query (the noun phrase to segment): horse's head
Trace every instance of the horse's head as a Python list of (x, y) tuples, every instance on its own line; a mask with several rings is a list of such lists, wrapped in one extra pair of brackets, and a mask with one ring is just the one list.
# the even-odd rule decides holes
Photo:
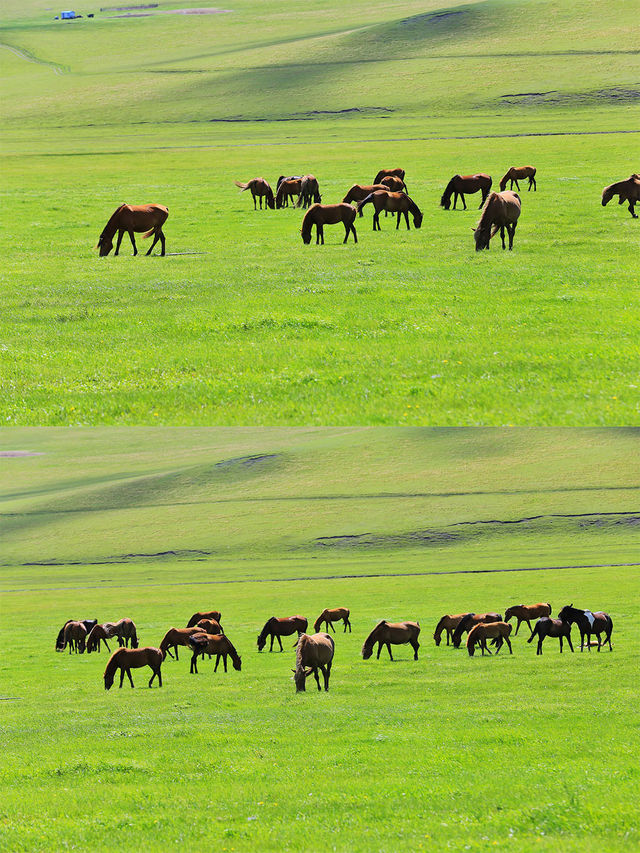
[(233, 661), (233, 666), (235, 670), (240, 671), (241, 671), (241, 658), (239, 655), (236, 660)]
[(505, 611), (505, 615), (504, 620), (505, 622), (509, 622), (512, 617), (512, 607), (510, 607)]
[(107, 256), (113, 248), (113, 242), (111, 238), (105, 237), (104, 233), (100, 235), (96, 248), (99, 249), (99, 257)]
[(115, 668), (113, 672), (105, 673), (104, 677), (104, 681), (105, 689), (108, 690), (112, 687), (114, 680), (114, 676)]
[(414, 226), (416, 229), (420, 229), (422, 224), (423, 219), (423, 215), (421, 211), (417, 210), (414, 213)]
[(362, 656), (364, 660), (368, 660), (372, 656), (373, 650), (373, 643), (369, 644), (365, 643), (362, 648)]
[(445, 194), (441, 197), (440, 206), (446, 210), (450, 210), (451, 200), (451, 196), (445, 193)]
[(475, 250), (480, 251), (484, 249), (489, 249), (490, 235), (490, 228), (482, 228), (478, 226), (477, 228), (473, 229), (475, 242)]
[(306, 692), (306, 678), (312, 673), (312, 669), (306, 669), (302, 666), (298, 666), (294, 671), (294, 680), (296, 687), (296, 692)]
[(612, 199), (613, 195), (612, 186), (607, 186), (609, 187), (605, 187), (602, 193), (602, 206), (606, 206), (611, 199)]
[(139, 642), (137, 637), (138, 636), (134, 634), (131, 639), (131, 648), (135, 649), (139, 648)]
[(439, 646), (441, 643), (441, 635), (439, 634), (435, 634), (435, 632), (433, 636), (436, 646)]
[(266, 636), (260, 635), (258, 635), (257, 639), (257, 643), (258, 651), (260, 652), (265, 647), (266, 643)]
[(275, 208), (275, 204), (273, 192), (270, 190), (267, 195), (266, 198), (266, 202), (267, 206), (270, 210)]

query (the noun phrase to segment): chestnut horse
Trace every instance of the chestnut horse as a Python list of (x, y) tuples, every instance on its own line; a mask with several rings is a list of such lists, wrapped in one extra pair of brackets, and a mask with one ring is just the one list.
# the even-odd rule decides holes
[(405, 170), (400, 168), (393, 169), (383, 169), (378, 172), (372, 184), (380, 184), (383, 178), (388, 177), (395, 177), (399, 179), (403, 182), (405, 191), (407, 188), (404, 182), (405, 176)]
[(396, 231), (399, 227), (401, 215), (404, 215), (407, 229), (410, 230), (408, 214), (413, 214), (414, 228), (418, 229), (422, 226), (423, 214), (415, 203), (405, 192), (390, 192), (386, 190), (378, 190), (370, 194), (357, 205), (359, 214), (367, 203), (372, 203), (374, 208), (373, 231), (380, 230), (379, 215), (382, 210), (397, 213)]
[(528, 192), (533, 188), (537, 192), (537, 186), (535, 178), (536, 172), (536, 168), (532, 166), (524, 166), (522, 167), (511, 167), (503, 177), (500, 182), (500, 190), (503, 191), (506, 189), (507, 182), (510, 182), (510, 188), (512, 191), (515, 184), (517, 190), (520, 191), (518, 180), (529, 179)]
[(292, 201), (294, 196), (300, 196), (301, 190), (302, 178), (286, 178), (279, 182), (275, 198), (275, 204), (277, 209), (288, 207), (290, 198)]
[(252, 195), (254, 206), (254, 210), (256, 210), (256, 199), (259, 199), (259, 205), (262, 210), (262, 199), (265, 198), (265, 208), (275, 209), (274, 195), (270, 185), (263, 177), (253, 179), (248, 182), (244, 183), (238, 181), (234, 181), (235, 185), (243, 191), (250, 190)]
[[(602, 644), (606, 645), (607, 641), (612, 652), (611, 635), (613, 626), (611, 618), (606, 612), (593, 612), (586, 610), (581, 610), (569, 605), (562, 608), (558, 615), (559, 619), (570, 624), (576, 622), (581, 636), (581, 651), (583, 651), (584, 643), (586, 637), (588, 650), (590, 651), (591, 645), (590, 640), (591, 634), (595, 634), (597, 638), (597, 647), (599, 652)], [(604, 644), (601, 640), (600, 634), (605, 634)]]
[(619, 200), (618, 204), (623, 204), (625, 200), (629, 202), (628, 209), (633, 218), (638, 218), (638, 216), (634, 211), (635, 204), (640, 200), (640, 175), (635, 173), (627, 179), (605, 187), (602, 193), (602, 206), (606, 206), (615, 194), (619, 196)]
[(88, 654), (95, 651), (100, 653), (101, 644), (103, 641), (108, 650), (109, 654), (111, 651), (107, 641), (108, 638), (114, 636), (105, 629), (104, 625), (95, 625), (89, 633), (87, 639), (86, 649)]
[(167, 631), (160, 644), (160, 648), (164, 655), (173, 658), (174, 656), (171, 652), (172, 647), (175, 653), (175, 660), (179, 660), (178, 653), (178, 646), (189, 646), (188, 639), (195, 634), (199, 634), (203, 632), (202, 627), (191, 627), (178, 629), (173, 627)]
[(76, 621), (71, 621), (66, 624), (64, 634), (64, 641), (63, 650), (69, 645), (69, 653), (75, 652), (80, 654), (84, 653), (85, 649), (87, 634), (86, 628), (82, 622)]
[(463, 633), (471, 630), (476, 624), (502, 621), (502, 616), (498, 613), (487, 613), (481, 614), (469, 613), (462, 616), (452, 636), (452, 643), (455, 648), (459, 648)]
[(349, 204), (341, 203), (332, 205), (313, 204), (308, 210), (303, 219), (301, 231), (303, 242), (308, 245), (311, 241), (312, 226), (316, 225), (316, 246), (319, 242), (324, 245), (323, 228), (325, 224), (336, 224), (342, 222), (345, 228), (345, 237), (343, 243), (346, 244), (350, 233), (353, 233), (354, 240), (357, 244), (357, 236), (354, 224), (357, 211)]
[[(389, 187), (383, 184), (367, 185), (354, 184), (350, 188), (343, 199), (343, 203), (361, 202), (374, 191), (381, 190), (389, 191)], [(359, 216), (361, 217), (364, 215), (360, 209)]]
[(329, 690), (329, 681), (335, 649), (334, 640), (327, 633), (316, 633), (310, 636), (305, 633), (300, 636), (297, 644), (296, 659), (296, 667), (293, 671), (296, 688), (296, 692), (306, 692), (306, 678), (313, 673), (319, 690), (321, 691), (318, 669), (322, 671), (325, 691)]
[(492, 192), (488, 197), (483, 208), (481, 217), (474, 231), (475, 245), (476, 251), (489, 249), (490, 240), (499, 230), (502, 242), (502, 248), (505, 249), (505, 228), (508, 234), (509, 250), (512, 250), (514, 236), (521, 210), (521, 203), (520, 198), (517, 194), (510, 191), (504, 191), (500, 193)]
[(274, 638), (277, 639), (280, 646), (280, 651), (283, 651), (280, 636), (289, 636), (295, 633), (300, 637), (302, 633), (306, 632), (308, 625), (308, 621), (305, 617), (299, 616), (292, 616), (283, 618), (271, 617), (265, 624), (257, 639), (258, 651), (262, 651), (266, 644), (267, 637), (270, 636), (270, 647), (269, 651), (273, 651), (273, 646)]
[(344, 625), (343, 633), (346, 633), (348, 627), (351, 634), (350, 610), (346, 608), (336, 608), (332, 609), (325, 609), (316, 620), (314, 624), (314, 629), (317, 633), (321, 627), (323, 622), (335, 632), (332, 622), (343, 621)]
[(115, 673), (118, 668), (121, 670), (119, 687), (122, 688), (125, 672), (128, 677), (132, 689), (134, 686), (130, 669), (149, 666), (153, 673), (149, 683), (150, 688), (155, 677), (158, 676), (159, 687), (162, 686), (161, 666), (164, 658), (163, 652), (159, 648), (149, 647), (130, 649), (120, 646), (110, 657), (104, 673), (105, 690), (109, 690), (113, 685)]
[(436, 645), (439, 646), (441, 641), (441, 634), (443, 630), (446, 630), (447, 646), (449, 645), (455, 629), (461, 620), (466, 614), (458, 614), (456, 615), (444, 615), (439, 621), (433, 635)]
[(505, 612), (504, 622), (509, 622), (512, 617), (518, 619), (514, 636), (517, 636), (521, 622), (526, 622), (531, 633), (533, 633), (530, 622), (530, 620), (550, 616), (551, 612), (551, 607), (549, 603), (540, 603), (532, 605), (518, 605), (509, 607)]
[(200, 628), (202, 632), (210, 634), (225, 634), (224, 630), (218, 621), (211, 619), (202, 619), (197, 623), (196, 627)]
[(64, 648), (64, 633), (67, 624), (72, 621), (81, 621), (88, 633), (90, 632), (97, 623), (97, 619), (90, 620), (67, 620), (60, 630), (57, 636), (55, 646), (56, 651), (62, 651)]
[(312, 203), (321, 203), (321, 196), (319, 190), (319, 185), (317, 179), (312, 175), (305, 175), (301, 180), (300, 189), (300, 193), (296, 207), (308, 208)]
[(530, 636), (526, 643), (531, 643), (537, 635), (538, 639), (537, 650), (537, 655), (542, 655), (542, 645), (543, 641), (547, 636), (559, 638), (560, 654), (563, 650), (563, 638), (566, 638), (572, 653), (574, 652), (573, 646), (571, 640), (571, 623), (558, 619), (552, 619), (548, 617), (543, 617), (538, 619)]
[(202, 612), (198, 612), (194, 613), (187, 623), (187, 627), (192, 627), (196, 625), (200, 620), (205, 619), (210, 619), (215, 621), (219, 623), (221, 620), (221, 611), (215, 611)]
[(373, 645), (378, 642), (378, 650), (376, 659), (379, 659), (382, 647), (386, 646), (391, 660), (393, 660), (390, 645), (410, 643), (414, 651), (414, 660), (418, 660), (418, 650), (420, 645), (418, 639), (420, 627), (418, 622), (407, 621), (399, 623), (392, 623), (382, 620), (374, 628), (364, 642), (362, 649), (362, 657), (366, 660), (370, 658), (373, 652)]
[(462, 198), (463, 208), (466, 210), (465, 194), (472, 194), (480, 190), (482, 194), (482, 196), (479, 208), (483, 205), (492, 186), (492, 179), (488, 174), (478, 173), (480, 174), (462, 176), (458, 174), (453, 176), (449, 182), (441, 198), (440, 204), (444, 209), (449, 210), (451, 205), (451, 195), (454, 195), (453, 208), (455, 211), (458, 197)]
[(131, 648), (138, 648), (138, 641), (136, 627), (132, 620), (128, 618), (124, 618), (115, 623), (107, 622), (102, 624), (109, 638), (116, 637), (121, 642), (119, 643), (127, 648), (131, 642)]
[(387, 190), (392, 192), (407, 191), (406, 185), (403, 179), (393, 175), (387, 175), (381, 179), (380, 184)]
[(159, 204), (133, 205), (122, 204), (114, 212), (100, 235), (97, 246), (101, 257), (108, 255), (113, 247), (113, 238), (117, 230), (118, 236), (114, 255), (118, 255), (124, 233), (128, 232), (133, 248), (133, 256), (137, 255), (137, 249), (134, 237), (134, 232), (145, 232), (142, 239), (146, 239), (154, 234), (154, 240), (146, 255), (150, 255), (157, 242), (161, 240), (161, 255), (165, 256), (165, 237), (161, 227), (168, 217), (168, 208)]
[(197, 665), (197, 657), (206, 653), (210, 656), (216, 654), (216, 661), (214, 672), (216, 672), (219, 664), (220, 658), (223, 657), (224, 671), (227, 672), (227, 657), (230, 656), (235, 670), (241, 671), (241, 658), (233, 645), (226, 635), (212, 635), (205, 633), (197, 633), (188, 638), (188, 643), (193, 652), (190, 671), (191, 674), (198, 674)]
[(467, 640), (467, 649), (470, 656), (474, 656), (475, 646), (479, 644), (484, 657), (485, 651), (490, 655), (491, 653), (486, 644), (487, 637), (495, 640), (496, 650), (496, 655), (505, 641), (507, 644), (511, 655), (512, 653), (512, 648), (509, 636), (512, 630), (512, 625), (502, 621), (488, 623), (480, 623), (473, 627), (469, 633)]

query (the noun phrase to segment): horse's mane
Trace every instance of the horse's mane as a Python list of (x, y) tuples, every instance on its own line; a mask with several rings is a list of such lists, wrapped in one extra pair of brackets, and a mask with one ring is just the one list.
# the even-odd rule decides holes
[(488, 194), (482, 209), (480, 219), (477, 225), (477, 229), (485, 230), (490, 228), (491, 224), (491, 213), (488, 212), (490, 207), (494, 202), (498, 195), (495, 191)]
[(303, 667), (302, 660), (302, 655), (303, 649), (306, 645), (309, 640), (309, 636), (306, 634), (302, 634), (299, 639), (296, 648), (296, 669)]
[(409, 207), (409, 211), (415, 216), (416, 214), (421, 215), (421, 212), (418, 206), (408, 195), (407, 198)]
[(454, 183), (458, 177), (459, 179), (461, 175), (456, 175), (451, 178), (444, 191), (440, 201), (440, 206), (444, 206), (450, 199), (454, 191)]
[(119, 657), (123, 651), (128, 651), (123, 647), (118, 647), (111, 655), (107, 663), (104, 673), (104, 678), (109, 676), (113, 676), (117, 668), (118, 662)]

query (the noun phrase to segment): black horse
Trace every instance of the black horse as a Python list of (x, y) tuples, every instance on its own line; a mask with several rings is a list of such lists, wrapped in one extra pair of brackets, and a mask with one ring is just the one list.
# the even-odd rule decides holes
[[(611, 618), (607, 613), (601, 611), (592, 613), (591, 611), (574, 608), (572, 604), (562, 608), (558, 615), (561, 620), (570, 624), (575, 623), (580, 631), (581, 637), (581, 651), (583, 651), (585, 637), (587, 641), (587, 647), (590, 651), (590, 639), (592, 634), (596, 635), (598, 643), (597, 647), (599, 652), (602, 645), (608, 643), (611, 651), (611, 635), (613, 626)], [(604, 643), (601, 639), (601, 634), (605, 635)]]
[(537, 655), (542, 655), (542, 644), (544, 639), (548, 636), (559, 638), (560, 650), (561, 654), (563, 650), (563, 639), (564, 637), (567, 641), (572, 653), (574, 652), (570, 634), (571, 632), (571, 623), (560, 619), (552, 619), (548, 617), (541, 617), (535, 624), (530, 637), (526, 643), (531, 643), (537, 635), (538, 638)]

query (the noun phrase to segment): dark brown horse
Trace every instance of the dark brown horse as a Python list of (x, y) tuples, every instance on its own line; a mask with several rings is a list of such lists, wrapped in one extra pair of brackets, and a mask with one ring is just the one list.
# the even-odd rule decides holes
[(175, 653), (175, 659), (179, 661), (178, 652), (178, 646), (189, 646), (188, 640), (193, 635), (202, 633), (203, 629), (199, 627), (179, 628), (172, 627), (167, 631), (160, 644), (160, 648), (164, 655), (173, 658), (174, 656), (171, 651), (172, 647)]
[(458, 614), (456, 615), (444, 615), (439, 621), (433, 635), (436, 645), (439, 646), (441, 641), (441, 634), (444, 629), (446, 631), (447, 645), (449, 645), (455, 629), (461, 620), (466, 614)]
[(498, 613), (490, 612), (492, 613), (484, 613), (480, 614), (470, 613), (463, 615), (454, 631), (452, 638), (452, 643), (455, 648), (459, 648), (460, 646), (463, 633), (470, 631), (476, 625), (480, 623), (485, 623), (502, 621), (502, 616)]
[(528, 192), (532, 189), (537, 192), (537, 186), (535, 178), (536, 172), (536, 168), (532, 166), (524, 166), (522, 167), (511, 167), (503, 177), (500, 182), (500, 190), (503, 191), (506, 189), (507, 182), (510, 182), (510, 188), (512, 191), (515, 183), (516, 190), (520, 191), (518, 180), (529, 179)]
[(271, 187), (265, 179), (261, 177), (255, 178), (245, 183), (234, 181), (235, 185), (243, 191), (250, 190), (252, 195), (255, 210), (257, 209), (256, 204), (256, 199), (259, 200), (260, 209), (262, 209), (262, 199), (265, 198), (265, 208), (275, 209), (274, 195)]
[(149, 683), (150, 688), (155, 677), (158, 676), (159, 687), (162, 686), (161, 666), (164, 658), (163, 652), (159, 648), (149, 647), (130, 649), (120, 646), (110, 657), (104, 673), (104, 679), (105, 689), (108, 690), (112, 687), (116, 670), (121, 669), (119, 688), (123, 686), (124, 674), (128, 676), (132, 689), (134, 686), (130, 669), (149, 666), (153, 673)]
[(440, 204), (444, 209), (449, 210), (451, 205), (451, 196), (454, 195), (453, 209), (455, 210), (458, 197), (462, 198), (463, 208), (466, 210), (465, 194), (473, 194), (481, 190), (482, 196), (479, 208), (483, 205), (491, 188), (492, 183), (492, 179), (488, 174), (478, 173), (480, 174), (462, 176), (458, 174), (453, 176), (449, 182), (441, 198)]
[(403, 182), (405, 191), (407, 188), (404, 182), (405, 178), (405, 170), (401, 168), (396, 168), (394, 169), (383, 169), (378, 172), (374, 181), (372, 182), (375, 184), (380, 184), (385, 177), (394, 177), (398, 178)]
[(550, 616), (551, 612), (551, 607), (549, 603), (538, 603), (531, 605), (518, 605), (509, 607), (505, 612), (504, 622), (509, 622), (512, 617), (518, 619), (514, 636), (517, 636), (521, 622), (526, 622), (532, 634), (532, 630), (530, 620)]
[(521, 210), (521, 203), (520, 198), (517, 194), (510, 191), (504, 191), (500, 193), (492, 192), (488, 197), (483, 208), (481, 217), (474, 231), (475, 247), (477, 251), (489, 248), (490, 239), (500, 230), (503, 251), (505, 247), (505, 228), (508, 234), (509, 250), (512, 250), (514, 236)]
[(312, 225), (316, 225), (316, 246), (319, 242), (324, 245), (323, 229), (325, 224), (336, 224), (341, 222), (345, 228), (345, 237), (343, 243), (347, 243), (349, 234), (353, 233), (354, 240), (357, 244), (357, 234), (354, 224), (357, 211), (349, 204), (341, 203), (332, 205), (313, 204), (308, 210), (303, 219), (301, 231), (303, 242), (308, 245), (311, 241)]
[(298, 199), (297, 206), (306, 209), (313, 203), (321, 203), (321, 198), (318, 182), (314, 175), (306, 175), (301, 179), (300, 190), (300, 194)]
[(296, 688), (296, 692), (306, 692), (306, 678), (313, 674), (320, 692), (321, 689), (318, 670), (322, 671), (325, 691), (328, 691), (330, 674), (335, 650), (334, 640), (327, 633), (317, 633), (310, 635), (305, 634), (301, 635), (297, 644), (296, 659), (296, 667), (293, 671)]
[(412, 214), (415, 228), (418, 229), (422, 226), (423, 214), (415, 203), (405, 192), (391, 192), (384, 190), (379, 190), (373, 192), (360, 202), (357, 207), (359, 214), (366, 204), (370, 203), (374, 206), (373, 231), (380, 230), (379, 215), (382, 210), (397, 214), (396, 231), (399, 227), (401, 215), (404, 215), (407, 229), (410, 230), (408, 214)]
[(343, 621), (344, 627), (343, 633), (347, 632), (347, 627), (351, 633), (350, 610), (346, 608), (334, 608), (332, 609), (325, 609), (316, 620), (314, 624), (314, 630), (318, 632), (324, 623), (335, 632), (332, 622)]
[(69, 645), (69, 653), (75, 652), (80, 654), (84, 653), (86, 644), (87, 632), (83, 623), (79, 621), (71, 621), (66, 624), (64, 634), (64, 641), (63, 650)]
[(203, 619), (210, 619), (215, 621), (219, 623), (221, 620), (221, 611), (215, 611), (201, 612), (197, 612), (192, 615), (187, 624), (187, 627), (191, 627), (196, 626), (199, 621)]
[(128, 647), (130, 643), (132, 648), (137, 648), (139, 644), (135, 625), (131, 619), (125, 617), (114, 623), (110, 621), (102, 624), (109, 638), (115, 637), (119, 640), (121, 645)]
[(276, 209), (280, 209), (289, 206), (289, 200), (293, 201), (294, 197), (299, 197), (301, 192), (302, 178), (286, 178), (279, 182), (275, 198)]
[(283, 618), (271, 617), (265, 624), (257, 639), (258, 651), (262, 651), (266, 644), (267, 637), (270, 637), (270, 647), (269, 652), (273, 650), (274, 639), (277, 639), (280, 646), (280, 651), (283, 651), (281, 640), (281, 636), (290, 636), (296, 632), (299, 636), (307, 630), (308, 625), (308, 621), (305, 617), (299, 616), (292, 616)]
[[(373, 192), (380, 190), (390, 191), (388, 186), (382, 184), (368, 185), (353, 184), (343, 199), (343, 203), (361, 202), (362, 201)], [(362, 211), (358, 211), (361, 218), (363, 215)]]
[(223, 658), (224, 670), (226, 674), (227, 670), (227, 656), (231, 657), (234, 669), (241, 671), (241, 658), (233, 645), (226, 635), (212, 635), (205, 633), (193, 634), (187, 641), (193, 652), (190, 670), (191, 674), (198, 674), (197, 665), (197, 657), (201, 655), (208, 654), (209, 656), (216, 655), (216, 663), (214, 669), (216, 673), (220, 659)]
[(196, 627), (200, 628), (202, 632), (210, 634), (225, 634), (224, 630), (218, 621), (211, 619), (202, 619), (197, 623)]
[(619, 204), (623, 204), (625, 201), (629, 201), (628, 210), (633, 218), (638, 218), (638, 216), (634, 211), (635, 204), (640, 200), (640, 175), (635, 173), (626, 180), (620, 181), (604, 188), (602, 195), (602, 206), (606, 206), (615, 194), (619, 196)]
[(512, 647), (509, 637), (512, 630), (512, 625), (502, 621), (487, 623), (480, 623), (473, 627), (469, 633), (467, 640), (467, 649), (470, 656), (474, 655), (475, 645), (480, 645), (483, 657), (486, 651), (489, 655), (492, 652), (487, 648), (486, 640), (489, 638), (495, 641), (496, 649), (497, 654), (505, 641), (507, 644), (511, 655), (512, 653)]
[(543, 641), (547, 636), (559, 638), (560, 654), (563, 650), (563, 639), (564, 637), (567, 641), (572, 653), (574, 652), (573, 646), (571, 640), (571, 623), (558, 619), (552, 619), (548, 617), (541, 617), (535, 624), (530, 637), (528, 638), (527, 643), (531, 643), (537, 635), (538, 640), (537, 649), (537, 655), (542, 655), (542, 645)]
[(420, 627), (418, 622), (409, 621), (398, 623), (392, 623), (382, 620), (374, 628), (364, 642), (362, 649), (362, 657), (366, 660), (370, 658), (373, 652), (373, 646), (377, 641), (378, 647), (376, 659), (379, 659), (382, 647), (386, 646), (391, 660), (393, 660), (391, 649), (391, 644), (402, 644), (409, 643), (414, 651), (414, 660), (418, 660), (418, 650), (420, 645), (418, 639)]
[(64, 636), (66, 625), (73, 621), (81, 621), (88, 633), (90, 632), (97, 623), (97, 619), (90, 620), (67, 620), (60, 630), (57, 636), (55, 646), (56, 651), (62, 651), (64, 648)]
[(107, 641), (112, 635), (108, 633), (103, 625), (95, 625), (88, 634), (86, 648), (87, 654), (94, 652), (100, 652), (101, 647), (101, 643), (104, 643), (109, 653), (111, 652), (109, 645)]
[[(576, 608), (572, 604), (562, 608), (558, 615), (559, 619), (568, 623), (573, 623), (577, 624), (581, 637), (581, 652), (586, 639), (588, 651), (592, 646), (590, 640), (592, 633), (597, 636), (597, 648), (599, 652), (602, 644), (609, 644), (612, 652), (611, 635), (613, 626), (611, 618), (606, 612), (593, 612)], [(604, 643), (601, 640), (601, 634), (605, 635)]]
[(113, 247), (113, 238), (117, 230), (118, 236), (114, 255), (118, 255), (124, 233), (128, 232), (133, 248), (133, 254), (137, 256), (137, 249), (133, 233), (144, 232), (143, 239), (154, 236), (153, 243), (145, 255), (149, 256), (159, 239), (161, 243), (161, 255), (165, 256), (165, 238), (162, 227), (168, 216), (168, 208), (159, 204), (137, 205), (121, 204), (112, 215), (100, 236), (97, 246), (100, 256), (107, 256)]

